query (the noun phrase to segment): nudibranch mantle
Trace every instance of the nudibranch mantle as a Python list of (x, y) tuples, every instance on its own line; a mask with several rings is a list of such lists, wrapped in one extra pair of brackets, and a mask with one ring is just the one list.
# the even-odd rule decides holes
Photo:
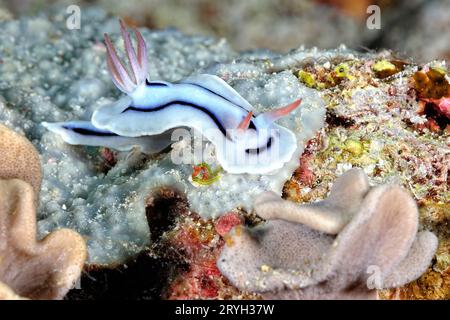
[[(94, 111), (91, 121), (76, 121), (65, 123), (43, 124), (50, 130), (59, 134), (67, 143), (74, 144), (105, 146), (125, 151), (137, 146), (145, 153), (159, 152), (172, 143), (167, 137), (167, 132), (182, 127), (190, 127), (198, 131), (214, 145), (217, 160), (224, 170), (231, 173), (270, 174), (283, 167), (285, 163), (291, 160), (297, 147), (295, 133), (273, 122), (287, 115), (300, 105), (301, 100), (297, 100), (287, 106), (254, 116), (252, 105), (222, 79), (214, 75), (205, 74), (193, 75), (177, 83), (171, 83), (163, 81), (148, 81), (147, 76), (146, 45), (139, 31), (135, 30), (137, 45), (137, 53), (132, 46), (130, 36), (121, 22), (121, 30), (125, 45), (125, 50), (130, 64), (129, 73), (119, 58), (108, 36), (105, 33), (105, 41), (108, 54), (107, 58), (109, 70), (114, 84), (127, 95), (114, 103), (102, 106)], [(151, 139), (159, 141), (153, 143)]]

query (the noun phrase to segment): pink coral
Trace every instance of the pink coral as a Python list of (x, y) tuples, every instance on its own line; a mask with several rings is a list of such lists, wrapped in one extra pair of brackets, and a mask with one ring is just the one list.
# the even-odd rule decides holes
[(242, 218), (238, 216), (239, 215), (233, 212), (230, 212), (226, 214), (218, 218), (218, 219), (215, 223), (215, 228), (218, 234), (222, 236), (224, 236), (234, 227), (240, 224), (242, 224)]

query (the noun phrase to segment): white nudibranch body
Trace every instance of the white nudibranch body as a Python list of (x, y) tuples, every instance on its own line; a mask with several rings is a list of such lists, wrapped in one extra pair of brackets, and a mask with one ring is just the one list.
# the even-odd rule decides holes
[(105, 40), (108, 53), (108, 66), (113, 80), (117, 87), (127, 95), (115, 102), (101, 107), (94, 111), (91, 121), (77, 121), (61, 123), (43, 123), (50, 130), (58, 134), (69, 144), (104, 146), (123, 151), (131, 150), (136, 145), (145, 153), (158, 153), (171, 143), (170, 135), (175, 128), (190, 127), (198, 131), (214, 145), (217, 160), (225, 171), (232, 173), (268, 174), (282, 167), (284, 163), (290, 161), (297, 147), (296, 137), (291, 131), (274, 123), (274, 121), (286, 115), (298, 107), (302, 101), (298, 100), (285, 107), (254, 116), (252, 106), (230, 86), (217, 76), (205, 74), (195, 75), (176, 83), (147, 80), (146, 43), (136, 29), (137, 52), (133, 49), (129, 35), (121, 22), (121, 28), (131, 72), (130, 74), (119, 59), (109, 37), (105, 34)]
[(138, 138), (122, 136), (107, 130), (102, 130), (97, 127), (93, 126), (91, 122), (87, 121), (71, 121), (69, 122), (61, 122), (51, 123), (43, 122), (42, 125), (51, 131), (60, 135), (65, 142), (76, 145), (101, 146), (111, 148), (120, 151), (130, 151), (136, 147), (138, 147), (141, 152), (148, 154), (156, 153), (162, 151), (171, 144), (172, 130), (151, 137), (143, 136)]

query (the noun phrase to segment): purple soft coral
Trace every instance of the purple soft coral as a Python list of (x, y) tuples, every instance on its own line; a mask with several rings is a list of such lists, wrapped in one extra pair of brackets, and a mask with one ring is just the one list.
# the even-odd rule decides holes
[(435, 235), (426, 231), (418, 233), (418, 212), (416, 204), (412, 197), (399, 186), (387, 185), (370, 188), (362, 170), (353, 169), (342, 176), (335, 184), (329, 197), (322, 202), (311, 205), (300, 205), (265, 194), (256, 203), (255, 210), (267, 219), (272, 219), (264, 224), (247, 230), (234, 230), (231, 236), (233, 245), (225, 247), (218, 261), (218, 266), (222, 273), (239, 289), (260, 293), (266, 298), (291, 299), (361, 299), (376, 298), (376, 289), (400, 286), (419, 277), (428, 267), (437, 247), (437, 239)]

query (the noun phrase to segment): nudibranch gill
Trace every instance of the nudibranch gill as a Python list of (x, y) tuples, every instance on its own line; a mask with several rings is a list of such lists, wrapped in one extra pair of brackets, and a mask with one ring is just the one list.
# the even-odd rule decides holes
[(147, 48), (141, 33), (134, 28), (137, 45), (137, 51), (133, 48), (130, 35), (121, 20), (121, 29), (126, 55), (129, 62), (129, 69), (122, 63), (108, 35), (105, 34), (108, 68), (114, 83), (126, 95), (114, 103), (101, 106), (95, 110), (90, 121), (77, 121), (53, 123), (42, 123), (46, 128), (58, 134), (69, 144), (80, 145), (105, 146), (122, 151), (126, 151), (138, 146), (143, 153), (157, 153), (172, 143), (171, 134), (175, 129), (189, 127), (198, 131), (210, 142), (214, 145), (217, 160), (223, 169), (230, 173), (268, 174), (282, 168), (285, 162), (290, 161), (297, 147), (296, 137), (293, 132), (275, 123), (277, 119), (287, 115), (300, 105), (300, 99), (284, 107), (266, 112), (255, 116), (253, 106), (222, 79), (214, 75), (204, 74), (194, 75), (176, 83), (148, 80)]

